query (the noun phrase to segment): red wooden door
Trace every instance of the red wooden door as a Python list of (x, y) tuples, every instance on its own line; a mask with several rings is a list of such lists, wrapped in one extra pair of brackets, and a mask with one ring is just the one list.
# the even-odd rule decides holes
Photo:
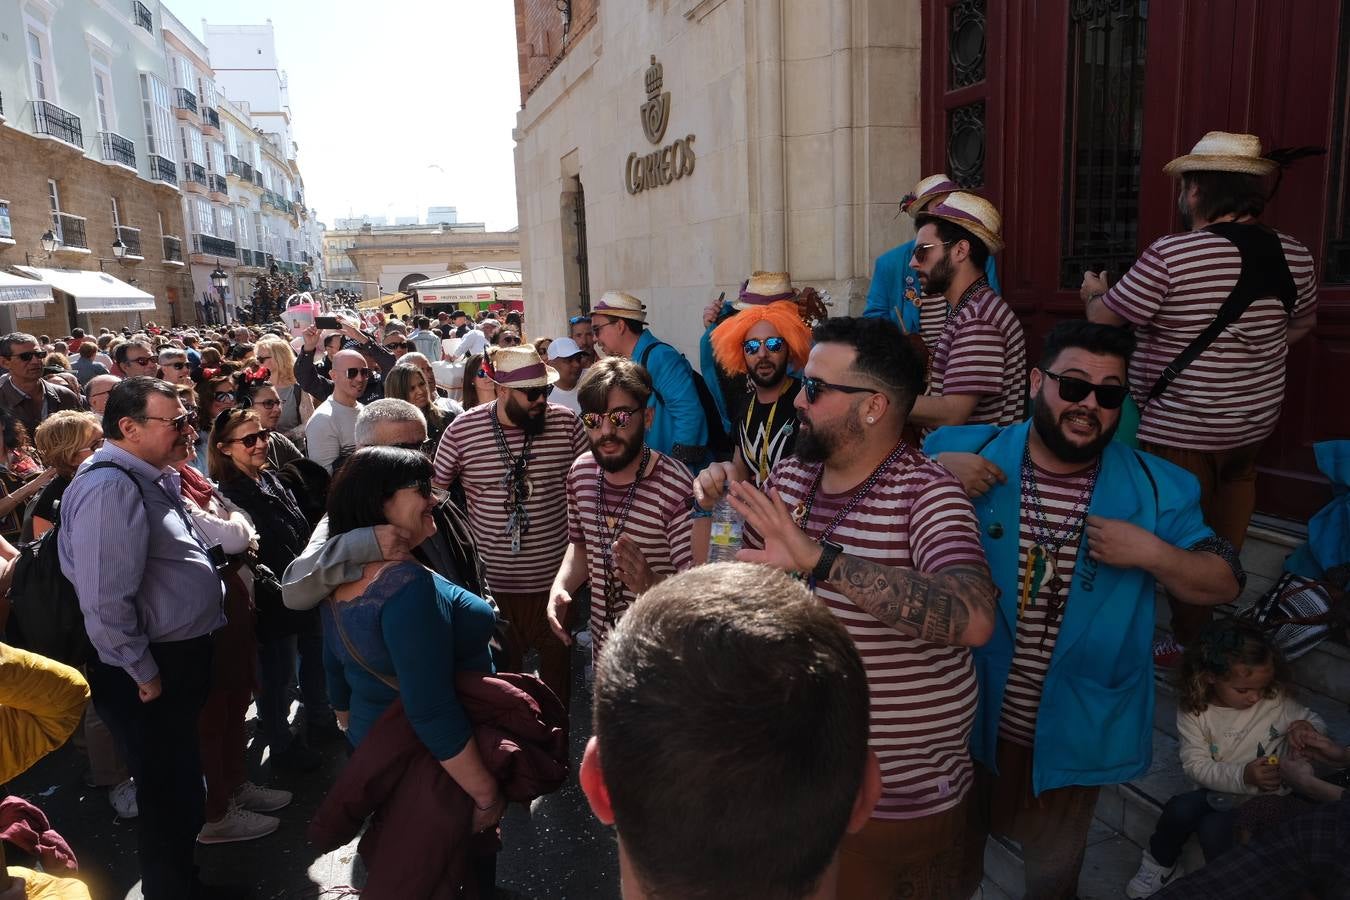
[[(1060, 318), (1082, 316), (1075, 272), (1106, 267), (1117, 276), (1150, 241), (1179, 229), (1175, 184), (1160, 171), (1210, 129), (1257, 133), (1268, 147), (1313, 145), (1330, 148), (1327, 156), (1306, 160), (1288, 170), (1264, 220), (1302, 239), (1314, 253), (1321, 282), (1318, 330), (1291, 350), (1282, 424), (1264, 448), (1258, 485), (1258, 511), (1303, 521), (1330, 497), (1325, 481), (1315, 470), (1311, 446), (1318, 440), (1350, 438), (1350, 405), (1342, 394), (1350, 382), (1350, 156), (1346, 139), (1350, 100), (1346, 77), (1350, 0), (1305, 0), (1295, 6), (1278, 0), (1027, 0), (1019, 3), (931, 0), (924, 5), (924, 173), (943, 170), (952, 158), (952, 108), (969, 102), (970, 88), (951, 87), (952, 52), (970, 57), (970, 18), (978, 16), (985, 41), (983, 181), (977, 189), (1001, 208), (1007, 247), (997, 260), (1005, 297), (1023, 319), (1034, 360), (1046, 329)], [(964, 38), (951, 27), (958, 18), (968, 27)]]

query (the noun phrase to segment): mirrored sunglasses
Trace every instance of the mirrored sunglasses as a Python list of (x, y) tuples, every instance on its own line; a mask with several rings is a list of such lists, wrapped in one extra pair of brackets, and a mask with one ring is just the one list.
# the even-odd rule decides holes
[(582, 424), (588, 429), (595, 430), (601, 427), (604, 419), (608, 418), (612, 426), (616, 428), (624, 428), (638, 411), (633, 409), (616, 409), (602, 413), (588, 412), (581, 415)]
[(786, 346), (786, 342), (784, 338), (780, 337), (772, 337), (765, 339), (749, 339), (743, 342), (743, 350), (746, 355), (752, 356), (758, 354), (762, 346), (765, 347), (769, 353), (777, 353), (783, 350)]

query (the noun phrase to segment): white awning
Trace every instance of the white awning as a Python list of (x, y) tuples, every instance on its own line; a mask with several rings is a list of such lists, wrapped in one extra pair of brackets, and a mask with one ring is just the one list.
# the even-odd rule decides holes
[(50, 269), (25, 266), (15, 266), (20, 270), (33, 276), (53, 288), (74, 297), (77, 313), (105, 313), (151, 311), (155, 310), (155, 301), (152, 295), (101, 271)]
[(53, 302), (51, 288), (43, 282), (10, 274), (0, 271), (0, 305), (5, 305)]

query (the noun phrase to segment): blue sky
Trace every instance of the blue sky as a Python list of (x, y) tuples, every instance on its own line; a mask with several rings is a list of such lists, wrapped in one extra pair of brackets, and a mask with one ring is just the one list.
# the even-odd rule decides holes
[(272, 19), (281, 66), (288, 72), (293, 125), (308, 202), (326, 224), (347, 215), (424, 216), (427, 205), (457, 206), (460, 221), (483, 221), (491, 231), (517, 224), (512, 137), (519, 100), (513, 4), (504, 0), (448, 0), (438, 3), (409, 0), (334, 0), (330, 2), (257, 0), (168, 0), (167, 7), (201, 38), (203, 17), (213, 24), (259, 24)]

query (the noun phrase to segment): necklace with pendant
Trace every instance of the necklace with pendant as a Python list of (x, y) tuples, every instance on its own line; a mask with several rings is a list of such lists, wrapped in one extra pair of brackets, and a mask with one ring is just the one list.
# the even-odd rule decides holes
[(1026, 567), (1022, 576), (1018, 613), (1019, 619), (1039, 592), (1043, 584), (1049, 587), (1052, 595), (1052, 614), (1058, 613), (1063, 608), (1065, 583), (1056, 570), (1055, 559), (1063, 547), (1072, 542), (1075, 546), (1081, 541), (1085, 519), (1100, 469), (1100, 459), (1093, 465), (1071, 509), (1058, 527), (1052, 529), (1042, 504), (1034, 465), (1028, 449), (1024, 450), (1021, 468), (1021, 488), (1023, 503), (1031, 504), (1032, 514), (1031, 519), (1032, 545), (1027, 554)]
[(534, 434), (527, 431), (519, 457), (512, 454), (497, 413), (497, 401), (494, 401), (491, 416), (497, 447), (505, 469), (502, 484), (507, 496), (503, 504), (508, 516), (506, 531), (511, 540), (513, 554), (520, 552), (522, 536), (529, 530), (529, 515), (525, 505), (532, 495), (533, 482), (529, 479), (527, 468)]
[(605, 608), (602, 619), (606, 624), (612, 627), (616, 620), (623, 598), (624, 586), (622, 580), (615, 577), (613, 562), (613, 545), (621, 534), (632, 508), (639, 485), (644, 477), (651, 458), (651, 449), (644, 444), (635, 478), (627, 488), (617, 510), (612, 515), (605, 499), (605, 487), (604, 468), (597, 468), (597, 524), (599, 533), (602, 568), (604, 575), (603, 593)]

